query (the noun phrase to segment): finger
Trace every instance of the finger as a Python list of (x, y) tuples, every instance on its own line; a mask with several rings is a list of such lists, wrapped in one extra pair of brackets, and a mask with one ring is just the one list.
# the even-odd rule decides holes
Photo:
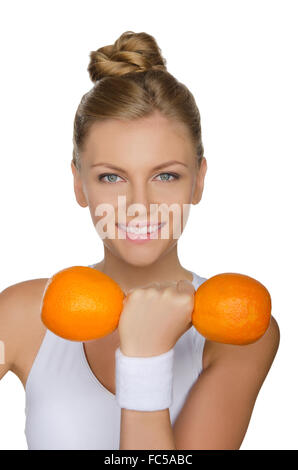
[(179, 280), (177, 283), (177, 290), (180, 292), (184, 292), (193, 294), (195, 293), (195, 289), (191, 281), (187, 280)]
[(141, 289), (146, 289), (150, 287), (154, 287), (154, 288), (158, 289), (160, 288), (160, 284), (156, 282), (151, 282), (153, 283), (150, 283), (140, 286), (128, 289), (123, 289), (125, 296), (127, 296), (135, 290), (136, 288)]
[(160, 284), (157, 282), (151, 282), (153, 283), (149, 283), (142, 286), (139, 286), (144, 289), (145, 289), (153, 287), (157, 289), (161, 288), (160, 287)]
[(126, 297), (135, 290), (133, 289), (135, 288), (131, 288), (129, 289), (123, 289), (124, 293)]
[(160, 287), (163, 288), (172, 287), (176, 287), (177, 281), (163, 281), (161, 282), (160, 283)]

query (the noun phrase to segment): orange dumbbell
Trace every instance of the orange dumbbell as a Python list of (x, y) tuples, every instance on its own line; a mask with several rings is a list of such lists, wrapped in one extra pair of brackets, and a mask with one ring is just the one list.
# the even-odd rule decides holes
[[(99, 338), (111, 333), (117, 328), (122, 309), (125, 295), (119, 285), (107, 275), (90, 267), (80, 266), (74, 266), (62, 270), (53, 275), (47, 282), (43, 295), (41, 306), (41, 318), (46, 327), (54, 333), (66, 339), (77, 341), (86, 341)], [(192, 315), (192, 323), (199, 333), (206, 338), (216, 342), (239, 345), (250, 344), (259, 339), (265, 332), (269, 325), (271, 313), (271, 298), (267, 289), (258, 281), (246, 275), (234, 273), (222, 273), (214, 276), (203, 282), (195, 292), (194, 307)]]

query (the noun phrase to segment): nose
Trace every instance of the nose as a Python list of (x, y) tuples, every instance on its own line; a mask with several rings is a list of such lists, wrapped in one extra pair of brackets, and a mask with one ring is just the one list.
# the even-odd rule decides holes
[(127, 216), (137, 217), (140, 219), (149, 219), (150, 215), (150, 204), (154, 203), (154, 196), (151, 192), (147, 185), (143, 181), (139, 180), (136, 182), (132, 183), (126, 194)]

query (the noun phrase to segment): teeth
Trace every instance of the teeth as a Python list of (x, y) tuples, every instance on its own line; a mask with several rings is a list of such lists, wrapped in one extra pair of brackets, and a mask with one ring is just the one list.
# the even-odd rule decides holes
[(157, 225), (149, 225), (147, 228), (147, 226), (132, 228), (133, 227), (128, 227), (122, 224), (118, 224), (119, 228), (127, 232), (135, 234), (146, 234), (147, 232), (151, 233), (157, 231), (161, 226), (161, 224)]

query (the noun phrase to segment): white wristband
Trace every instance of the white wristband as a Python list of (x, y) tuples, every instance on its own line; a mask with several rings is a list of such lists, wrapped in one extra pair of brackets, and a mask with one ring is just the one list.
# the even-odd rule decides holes
[(118, 347), (115, 353), (116, 400), (120, 407), (133, 410), (144, 411), (152, 411), (165, 409), (171, 406), (173, 398), (173, 374), (174, 352), (173, 348), (161, 355), (149, 357), (131, 357), (124, 355)]

